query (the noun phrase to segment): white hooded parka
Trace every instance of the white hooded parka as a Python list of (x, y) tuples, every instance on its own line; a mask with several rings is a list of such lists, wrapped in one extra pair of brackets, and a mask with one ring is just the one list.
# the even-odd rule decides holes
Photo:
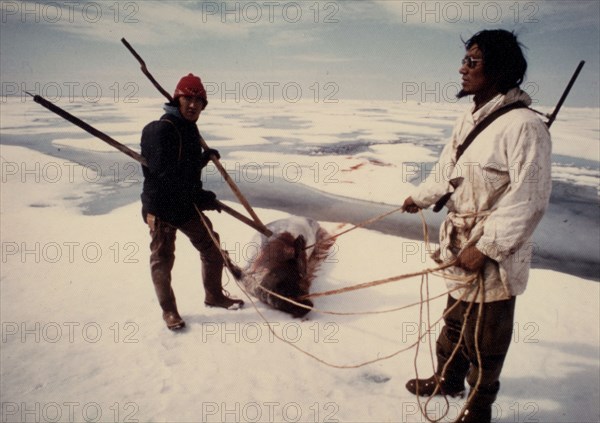
[[(437, 202), (446, 192), (453, 192), (447, 205), (449, 212), (440, 229), (440, 258), (445, 262), (451, 262), (467, 246), (473, 245), (487, 257), (482, 273), (484, 279), (485, 293), (476, 296), (472, 288), (465, 294), (463, 288), (450, 292), (457, 299), (489, 302), (507, 299), (511, 296), (522, 294), (526, 288), (532, 254), (534, 247), (531, 237), (547, 207), (551, 191), (551, 140), (546, 124), (531, 110), (524, 108), (512, 110), (499, 117), (477, 136), (456, 163), (456, 150), (476, 124), (488, 115), (499, 108), (519, 100), (530, 106), (531, 98), (518, 88), (513, 88), (504, 95), (499, 94), (474, 113), (474, 105), (456, 122), (450, 140), (443, 150), (434, 170), (412, 195), (414, 201), (420, 208), (426, 208)], [(465, 275), (465, 271), (455, 266), (450, 268), (446, 282), (449, 290), (457, 288), (460, 283), (450, 275)], [(456, 178), (464, 178), (455, 189), (450, 182)]]

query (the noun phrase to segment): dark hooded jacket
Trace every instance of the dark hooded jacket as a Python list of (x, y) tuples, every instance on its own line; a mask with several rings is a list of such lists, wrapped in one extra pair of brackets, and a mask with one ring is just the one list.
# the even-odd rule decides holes
[(152, 214), (165, 221), (174, 225), (182, 224), (198, 216), (194, 203), (202, 210), (211, 208), (215, 201), (214, 193), (202, 189), (201, 171), (208, 161), (208, 155), (203, 153), (200, 143), (200, 135), (196, 124), (183, 118), (176, 107), (171, 105), (165, 105), (166, 113), (158, 121), (154, 121), (145, 126), (142, 133), (141, 142), (141, 152), (147, 161), (149, 167), (143, 167), (144, 181), (141, 197), (143, 207), (142, 212), (145, 221), (148, 213)]

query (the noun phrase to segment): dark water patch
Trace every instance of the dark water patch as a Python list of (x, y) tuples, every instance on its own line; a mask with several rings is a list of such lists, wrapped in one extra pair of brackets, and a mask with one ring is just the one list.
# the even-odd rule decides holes
[(340, 139), (358, 140), (362, 137), (363, 137), (369, 133), (368, 131), (362, 130), (355, 130), (355, 131), (339, 133), (337, 137)]
[(209, 143), (209, 148), (210, 146), (210, 142), (213, 141), (235, 141), (237, 140), (232, 140), (231, 138), (224, 136), (215, 135), (209, 131), (205, 131), (201, 130), (201, 134), (204, 139), (210, 141), (206, 141)]
[(270, 129), (306, 129), (312, 127), (312, 122), (307, 120), (303, 120), (292, 116), (280, 115), (275, 115), (275, 116), (246, 119), (245, 122), (250, 123), (250, 127), (256, 127)]
[(445, 141), (437, 138), (425, 137), (416, 137), (407, 138), (405, 134), (398, 134), (398, 138), (387, 143), (380, 143), (384, 145), (387, 144), (391, 145), (400, 144), (408, 144), (417, 146), (429, 149), (435, 152), (441, 152), (445, 145)]
[(426, 128), (430, 129), (446, 131), (451, 131), (454, 125), (454, 121), (450, 121), (447, 123), (439, 123), (438, 121), (444, 119), (435, 118), (436, 122), (428, 121), (426, 116), (423, 120), (408, 120), (389, 117), (386, 117), (382, 119), (378, 119), (378, 121), (394, 124), (403, 125), (407, 125)]
[(374, 113), (381, 114), (386, 114), (390, 112), (386, 109), (376, 108), (365, 108), (363, 109), (358, 109), (358, 112)]
[[(52, 143), (53, 140), (66, 138), (73, 139), (89, 139), (91, 135), (83, 132), (79, 133), (48, 132), (48, 133), (29, 135), (3, 135), (0, 139), (0, 145), (11, 145), (29, 148), (33, 150), (53, 157), (67, 160), (82, 165), (96, 163), (100, 164), (105, 163), (111, 164), (120, 163), (134, 160), (129, 158), (117, 150), (110, 150), (105, 152), (91, 151), (87, 149), (61, 145), (56, 145)], [(100, 145), (104, 145), (104, 141), (96, 140)]]
[[(397, 207), (404, 198), (398, 198), (398, 204), (381, 204), (328, 194), (300, 184), (276, 179), (269, 183), (239, 183), (240, 188), (254, 207), (275, 209), (296, 215), (310, 217), (316, 220), (323, 221), (358, 223), (387, 212)], [(537, 246), (532, 264), (533, 268), (549, 269), (600, 282), (600, 256), (596, 261), (581, 257), (577, 246), (567, 244), (563, 246), (551, 245), (536, 241), (535, 233), (533, 241)], [(369, 229), (391, 235), (404, 237), (412, 240), (423, 241), (423, 235), (420, 217), (415, 214), (395, 213), (384, 219), (369, 226)], [(598, 220), (598, 201), (589, 199), (576, 206), (581, 212), (580, 216), (572, 215), (576, 225), (582, 227)], [(437, 242), (437, 235), (440, 225), (446, 214), (445, 210), (439, 213), (425, 212), (432, 242)], [(224, 200), (237, 201), (226, 185), (219, 181), (208, 180), (205, 185)], [(554, 198), (547, 213), (549, 219), (563, 207), (562, 202), (569, 202), (568, 198)], [(555, 252), (561, 250), (561, 255)]]
[[(116, 208), (135, 203), (141, 206), (140, 199), (142, 177), (140, 165), (121, 153), (99, 153), (68, 149), (58, 150), (49, 143), (57, 134), (45, 134), (33, 136), (2, 136), (2, 145), (18, 145), (27, 147), (59, 159), (72, 161), (83, 166), (92, 163), (100, 167), (101, 178), (88, 182), (90, 188), (85, 191), (91, 196), (77, 206), (87, 215), (101, 215), (109, 213)], [(306, 216), (321, 221), (358, 223), (392, 210), (404, 200), (399, 197), (390, 201), (396, 204), (379, 204), (325, 193), (298, 183), (294, 183), (277, 178), (253, 183), (242, 178), (238, 185), (253, 207), (275, 209), (295, 215)], [(544, 219), (552, 219), (568, 208), (570, 212), (568, 218), (574, 220), (569, 223), (582, 230), (591, 225), (597, 226), (600, 208), (597, 193), (593, 187), (584, 187), (565, 182), (555, 182), (549, 208)], [(593, 247), (579, 246), (572, 242), (562, 243), (560, 239), (549, 238), (549, 242), (539, 242), (532, 267), (556, 270), (596, 281), (600, 280), (600, 256), (596, 261), (581, 257), (579, 249)], [(418, 241), (424, 240), (419, 215), (396, 213), (370, 226), (369, 229)], [(204, 176), (204, 188), (215, 192), (220, 199), (238, 202), (220, 175)], [(432, 242), (435, 238), (446, 212), (435, 213), (426, 211)], [(35, 203), (34, 207), (47, 206), (43, 203)], [(368, 148), (366, 141), (361, 148)], [(82, 193), (73, 193), (72, 198)], [(120, 172), (115, 174), (115, 168)], [(399, 261), (399, 271), (402, 265)], [(389, 252), (393, 254), (402, 252)]]
[(565, 166), (569, 166), (588, 169), (589, 170), (593, 170), (600, 171), (600, 157), (595, 159), (591, 159), (579, 158), (563, 155), (556, 154), (552, 154), (552, 159), (554, 163)]
[(141, 210), (141, 203), (140, 196), (142, 189), (141, 183), (115, 189), (114, 187), (97, 192), (94, 192), (92, 198), (83, 202), (79, 205), (83, 215), (95, 216), (108, 214), (115, 209), (134, 203), (138, 202)]
[[(242, 147), (245, 152), (250, 152), (259, 154), (263, 152), (286, 154), (295, 154), (312, 156), (335, 155), (350, 155), (368, 151), (370, 146), (375, 144), (374, 142), (361, 140), (352, 142), (344, 142), (320, 144), (311, 143), (309, 144), (303, 143), (302, 139), (290, 137), (265, 137), (263, 138), (271, 143), (267, 144), (250, 145)], [(224, 158), (229, 151), (234, 152), (240, 149), (236, 146), (229, 147), (223, 146), (219, 148)]]
[(299, 138), (289, 137), (280, 137), (269, 136), (265, 137), (262, 137), (266, 140), (275, 145), (286, 144), (291, 144), (296, 145), (301, 144), (303, 140)]
[(373, 142), (358, 140), (360, 141), (348, 142), (341, 142), (333, 144), (329, 144), (318, 146), (313, 147), (309, 154), (312, 155), (351, 155), (368, 151), (370, 146), (374, 144)]

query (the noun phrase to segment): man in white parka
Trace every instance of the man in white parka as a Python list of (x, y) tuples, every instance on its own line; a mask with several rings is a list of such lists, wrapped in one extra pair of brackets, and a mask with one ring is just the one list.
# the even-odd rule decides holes
[[(459, 71), (462, 76), (462, 89), (457, 96), (473, 95), (474, 105), (456, 123), (450, 140), (443, 150), (436, 168), (404, 203), (403, 210), (413, 213), (437, 203), (449, 195), (447, 202), (448, 214), (441, 227), (439, 261), (447, 263), (457, 260), (448, 273), (464, 276), (479, 274), (483, 281), (483, 292), (477, 290), (477, 282), (450, 292), (444, 319), (445, 324), (435, 345), (438, 362), (436, 373), (429, 379), (411, 379), (406, 386), (411, 393), (425, 396), (443, 394), (455, 396), (463, 394), (465, 377), (470, 386), (472, 397), (457, 421), (482, 423), (491, 421), (492, 407), (500, 387), (499, 377), (511, 340), (516, 296), (525, 292), (533, 247), (531, 237), (547, 206), (551, 191), (551, 140), (546, 124), (532, 111), (524, 107), (513, 109), (494, 119), (457, 158), (457, 150), (474, 127), (493, 112), (518, 101), (530, 106), (531, 98), (518, 88), (524, 77), (527, 64), (516, 36), (506, 30), (485, 30), (476, 34), (465, 43), (466, 53)], [(450, 277), (446, 281), (449, 289), (458, 288), (462, 282)], [(479, 305), (483, 301), (483, 314), (478, 333), (476, 327)], [(468, 317), (466, 312), (471, 301), (475, 302)], [(465, 334), (460, 335), (464, 322)]]

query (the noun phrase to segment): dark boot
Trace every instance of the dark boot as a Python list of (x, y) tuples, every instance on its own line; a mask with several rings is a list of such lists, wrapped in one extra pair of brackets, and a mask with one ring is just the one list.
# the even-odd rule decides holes
[[(471, 398), (456, 421), (463, 423), (490, 423), (492, 416), (492, 406), (497, 396), (501, 384), (497, 381), (490, 384), (481, 384)], [(473, 392), (473, 386), (470, 391)]]
[(220, 307), (230, 310), (234, 310), (242, 308), (244, 304), (243, 300), (230, 298), (228, 293), (222, 288), (222, 278), (224, 263), (223, 259), (219, 252), (209, 250), (202, 253), (202, 273), (203, 283), (205, 290), (205, 305), (212, 307)]
[(177, 309), (176, 300), (173, 291), (170, 286), (167, 286), (162, 280), (163, 284), (159, 284), (155, 283), (155, 288), (158, 300), (162, 310), (163, 310), (163, 318), (169, 330), (177, 330), (185, 327), (185, 323), (179, 314)]
[(458, 342), (459, 342), (462, 323), (463, 310), (457, 306), (453, 307), (456, 302), (453, 298), (448, 296), (447, 309), (451, 311), (444, 317), (445, 324), (436, 342), (437, 367), (436, 374), (427, 379), (410, 379), (406, 385), (407, 390), (412, 393), (419, 396), (446, 395), (454, 397), (463, 397), (465, 392), (464, 381), (469, 369), (469, 361), (465, 353), (462, 344), (454, 355), (451, 362), (447, 363), (454, 351)]
[(426, 397), (434, 395), (445, 395), (453, 397), (458, 397), (463, 398), (465, 391), (464, 383), (449, 383), (444, 379), (440, 379), (436, 374), (427, 379), (412, 379), (407, 382), (406, 386), (407, 390), (413, 394)]
[(171, 286), (171, 271), (173, 267), (175, 258), (174, 252), (175, 248), (176, 229), (170, 225), (152, 217), (152, 225), (150, 225), (150, 232), (152, 239), (150, 246), (151, 251), (150, 262), (151, 274), (155, 290), (159, 304), (163, 312), (163, 319), (170, 330), (177, 330), (185, 327), (185, 323), (178, 313), (175, 296)]
[(168, 329), (175, 331), (185, 328), (185, 323), (176, 310), (174, 311), (163, 311), (163, 319), (166, 324)]
[(465, 333), (466, 342), (466, 349), (472, 363), (467, 376), (467, 381), (473, 393), (472, 397), (457, 421), (465, 423), (487, 423), (491, 421), (492, 413), (492, 407), (500, 388), (499, 380), (503, 366), (512, 338), (512, 331), (514, 318), (515, 296), (507, 300), (503, 300), (484, 304), (481, 324), (481, 334), (476, 343), (477, 310), (472, 310)]
[(491, 406), (486, 408), (474, 407), (469, 407), (465, 408), (459, 417), (455, 422), (464, 423), (490, 423), (491, 421), (492, 413)]
[[(202, 274), (203, 284), (205, 291), (205, 305), (213, 307), (219, 307), (231, 310), (239, 309), (245, 304), (242, 300), (230, 298), (228, 294), (222, 287), (222, 276), (224, 264), (224, 260), (219, 250), (215, 245), (203, 224), (198, 219), (194, 219), (178, 227), (190, 240), (196, 249), (199, 251), (202, 264)], [(219, 240), (219, 233), (213, 232), (214, 236)], [(212, 230), (212, 223), (207, 218), (206, 220)]]
[(490, 423), (492, 420), (492, 409), (491, 407), (484, 409), (467, 407), (469, 408), (464, 409), (456, 422), (463, 423)]
[(215, 299), (214, 297), (208, 298), (205, 301), (205, 305), (212, 307), (217, 307), (224, 308), (230, 310), (236, 310), (241, 309), (244, 305), (243, 300), (239, 299), (232, 298), (224, 294), (219, 298)]

